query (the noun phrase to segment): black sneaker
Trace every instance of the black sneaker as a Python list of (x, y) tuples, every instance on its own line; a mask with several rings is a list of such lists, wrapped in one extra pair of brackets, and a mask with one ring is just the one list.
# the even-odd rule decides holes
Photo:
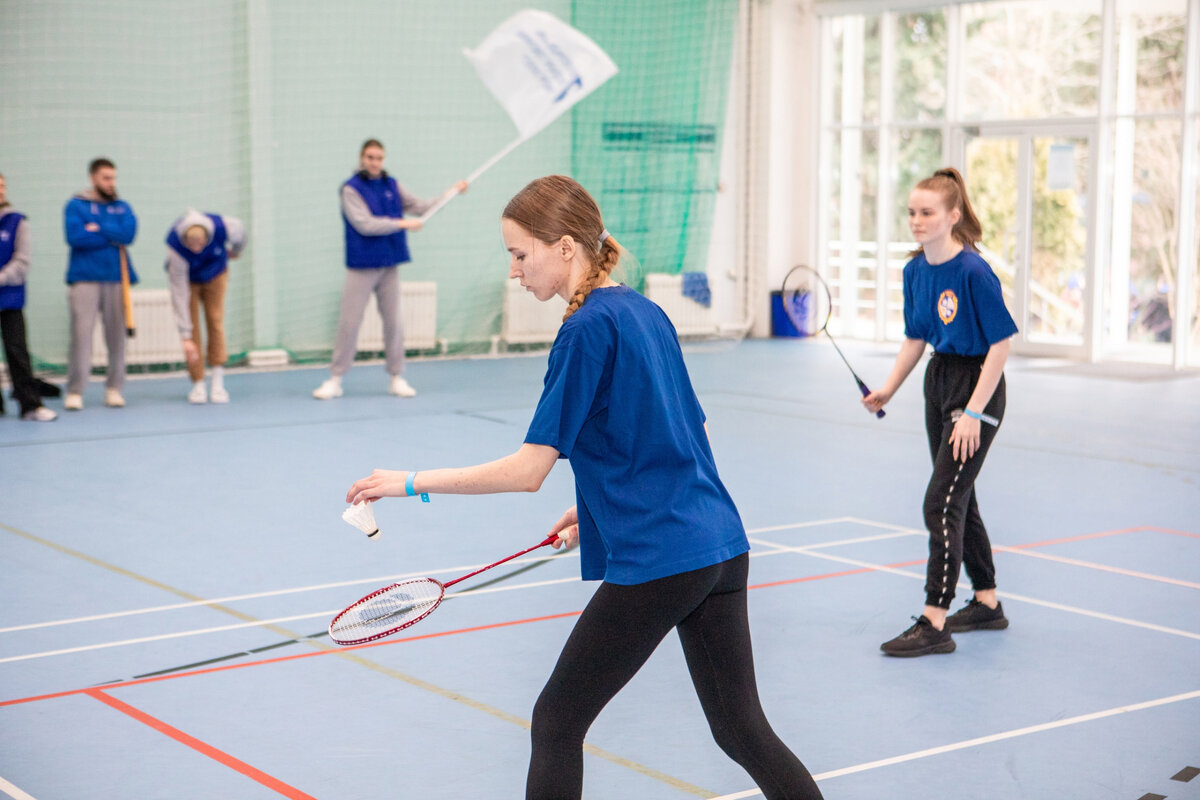
[(948, 630), (937, 630), (926, 616), (916, 618), (916, 623), (897, 637), (882, 644), (880, 649), (887, 655), (898, 657), (913, 657), (934, 654), (952, 653), (957, 647)]
[(1002, 604), (998, 602), (997, 607), (992, 609), (976, 599), (972, 599), (966, 606), (948, 617), (945, 624), (945, 630), (956, 633), (978, 630), (1004, 630), (1010, 625), (1003, 611)]

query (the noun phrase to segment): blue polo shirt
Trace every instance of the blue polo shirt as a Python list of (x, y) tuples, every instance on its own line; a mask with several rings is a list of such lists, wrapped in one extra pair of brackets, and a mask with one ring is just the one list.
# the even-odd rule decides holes
[(905, 336), (911, 339), (921, 339), (931, 344), (937, 353), (971, 356), (985, 355), (991, 346), (1014, 335), (1018, 329), (1004, 303), (1000, 282), (988, 264), (977, 252), (964, 248), (957, 256), (939, 265), (929, 265), (924, 253), (919, 253), (903, 269)]
[(564, 322), (550, 351), (544, 389), (525, 441), (556, 448), (571, 464), (576, 483), (582, 578), (627, 585), (636, 584), (720, 563), (750, 549), (737, 509), (719, 478), (705, 430), (705, 417), (688, 377), (676, 333), (662, 309), (625, 285), (593, 289), (583, 306)]

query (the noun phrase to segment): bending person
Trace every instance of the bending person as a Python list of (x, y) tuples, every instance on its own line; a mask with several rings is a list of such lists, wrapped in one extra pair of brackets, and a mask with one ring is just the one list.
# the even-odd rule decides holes
[[(246, 241), (244, 225), (237, 218), (189, 210), (172, 224), (167, 236), (166, 266), (173, 307), (192, 386), (186, 399), (192, 404), (215, 403), (227, 403), (230, 398), (223, 381), (227, 351), (224, 327), (224, 310), (228, 281), (228, 260), (239, 258)], [(211, 371), (211, 395), (205, 387), (205, 360), (201, 358), (203, 339), (201, 335), (200, 318), (202, 306), (207, 336), (207, 363)]]

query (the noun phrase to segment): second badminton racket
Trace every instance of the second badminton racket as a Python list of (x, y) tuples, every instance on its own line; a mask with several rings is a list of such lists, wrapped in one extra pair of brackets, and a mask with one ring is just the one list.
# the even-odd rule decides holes
[(362, 598), (345, 609), (330, 622), (329, 633), (331, 640), (340, 645), (362, 644), (383, 638), (413, 625), (425, 618), (442, 603), (447, 588), (492, 568), (552, 543), (560, 537), (555, 532), (538, 544), (445, 583), (429, 577), (405, 580), (380, 589)]
[[(814, 270), (802, 264), (790, 270), (785, 277), (782, 288), (781, 298), (784, 311), (798, 332), (808, 336), (814, 336), (821, 332), (825, 333), (853, 377), (863, 397), (870, 395), (870, 390), (854, 370), (827, 329), (832, 307), (831, 293), (825, 280)], [(882, 408), (876, 412), (877, 418), (883, 418), (886, 412)]]

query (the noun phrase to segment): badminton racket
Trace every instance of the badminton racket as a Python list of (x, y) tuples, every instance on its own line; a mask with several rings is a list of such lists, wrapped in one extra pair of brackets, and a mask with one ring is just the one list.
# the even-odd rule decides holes
[(540, 543), (445, 583), (430, 577), (405, 580), (380, 589), (362, 598), (337, 615), (330, 623), (328, 631), (331, 640), (340, 645), (362, 644), (380, 639), (416, 624), (435, 610), (444, 598), (446, 589), (458, 583), (532, 551), (551, 544), (559, 538), (559, 533), (553, 533)]
[[(863, 397), (870, 395), (870, 390), (854, 370), (827, 329), (832, 307), (831, 293), (827, 284), (815, 270), (802, 264), (791, 269), (784, 278), (782, 289), (782, 305), (787, 316), (799, 333), (810, 337), (824, 332), (853, 377)], [(877, 418), (884, 418), (885, 410), (881, 409), (876, 412)]]

